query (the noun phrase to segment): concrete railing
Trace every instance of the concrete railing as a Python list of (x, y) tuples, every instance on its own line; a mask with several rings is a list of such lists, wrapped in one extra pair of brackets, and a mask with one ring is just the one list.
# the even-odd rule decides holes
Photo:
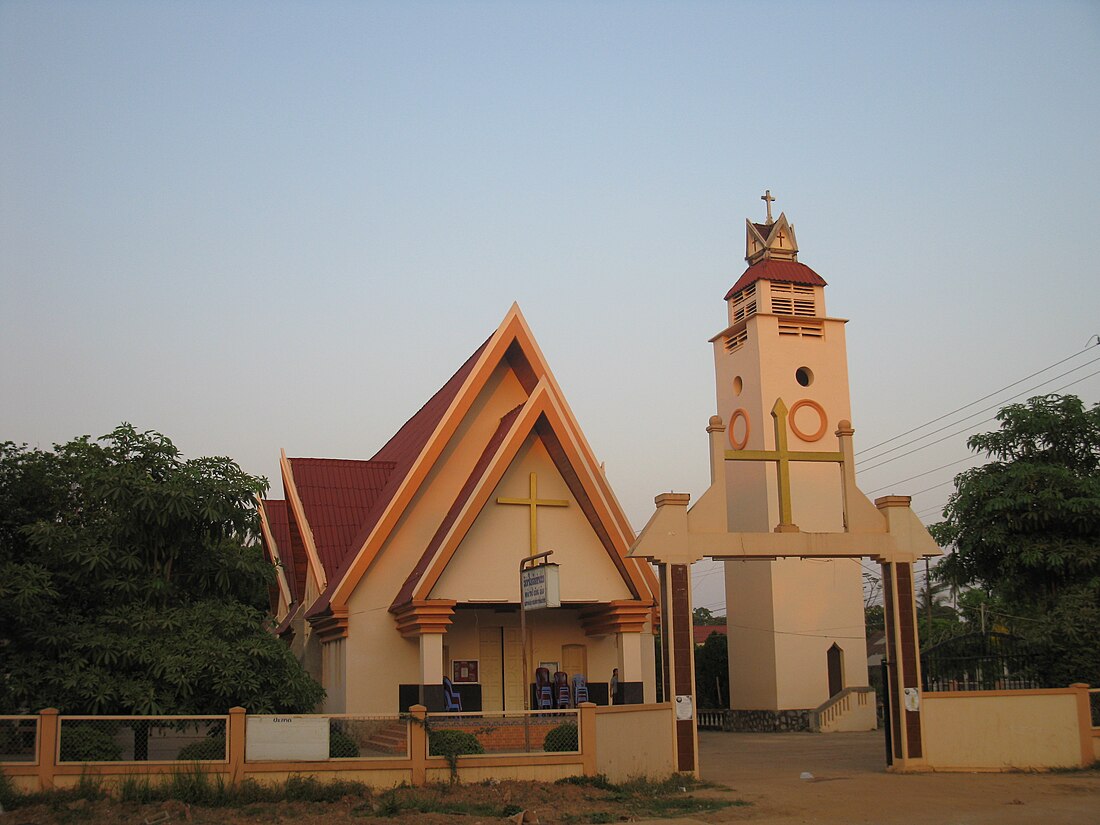
[(864, 686), (845, 688), (811, 712), (811, 729), (815, 732), (863, 731), (873, 730), (877, 727), (876, 694), (873, 688)]

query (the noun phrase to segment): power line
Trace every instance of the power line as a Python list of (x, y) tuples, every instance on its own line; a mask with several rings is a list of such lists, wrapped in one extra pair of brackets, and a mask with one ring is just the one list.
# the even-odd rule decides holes
[[(1007, 402), (1033, 391), (1046, 384), (1064, 377), (1076, 371), (1099, 361), (1100, 357), (1099, 357), (1018, 393), (955, 422), (940, 428), (871, 457), (866, 460), (873, 461), (903, 448), (917, 443), (956, 424), (960, 423), (1002, 405)], [(858, 472), (867, 472), (964, 433), (976, 426), (995, 420), (995, 415), (981, 421), (969, 424), (965, 427), (939, 439), (932, 441), (901, 454), (884, 460), (870, 466), (860, 468)], [(1093, 373), (1068, 383), (1055, 392), (1060, 391), (1090, 378), (1099, 373)]]
[(1096, 338), (1098, 343), (1087, 345), (1084, 349), (1058, 361), (1044, 368), (948, 413), (942, 415), (914, 428), (876, 444), (856, 452), (855, 455), (868, 452), (919, 430), (964, 410), (1034, 377), (1078, 356), (1095, 346), (1100, 345), (1100, 335), (1096, 335), (1089, 339)]
[(876, 493), (890, 488), (916, 479), (965, 462), (974, 460), (975, 456), (967, 456), (963, 458), (949, 463), (936, 468), (901, 480), (867, 492), (866, 495), (870, 496)]

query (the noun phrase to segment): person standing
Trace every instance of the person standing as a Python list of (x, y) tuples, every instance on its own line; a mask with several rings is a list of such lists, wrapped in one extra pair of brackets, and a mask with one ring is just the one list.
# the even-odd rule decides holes
[(619, 672), (617, 667), (613, 669), (610, 681), (609, 704), (619, 704), (619, 698), (618, 694), (619, 686)]

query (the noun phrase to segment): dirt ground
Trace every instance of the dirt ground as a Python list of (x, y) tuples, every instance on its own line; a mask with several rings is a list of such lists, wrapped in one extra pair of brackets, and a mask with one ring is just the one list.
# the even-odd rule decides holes
[[(751, 823), (755, 825), (1037, 825), (1100, 825), (1100, 770), (1046, 773), (931, 774), (901, 775), (886, 773), (881, 733), (830, 734), (738, 734), (703, 732), (700, 736), (701, 773), (706, 787), (681, 793), (678, 788), (658, 802), (590, 786), (511, 782), (422, 789), (400, 789), (401, 799), (420, 808), (396, 810), (393, 795), (376, 792), (368, 798), (350, 796), (335, 802), (260, 803), (233, 808), (190, 808), (177, 802), (136, 805), (104, 801), (32, 806), (0, 814), (0, 825), (107, 825), (172, 825), (190, 822), (199, 825), (246, 825), (283, 822), (307, 825), (394, 823), (400, 825), (484, 824), (509, 822), (505, 815), (525, 808), (543, 825), (620, 822), (696, 825), (700, 823)], [(729, 805), (719, 810), (699, 811), (711, 800)], [(655, 819), (656, 804), (668, 818)], [(803, 771), (814, 775), (810, 780), (800, 778)]]
[[(753, 803), (751, 807), (728, 809), (696, 819), (665, 820), (666, 824), (693, 822), (747, 822), (774, 825), (821, 823), (852, 825), (1095, 825), (1100, 822), (1100, 770), (1045, 773), (947, 773), (898, 775), (886, 773), (882, 732), (821, 734), (740, 734), (700, 732), (700, 760), (702, 779), (732, 788), (735, 796)], [(811, 781), (799, 779), (803, 771), (814, 775)]]

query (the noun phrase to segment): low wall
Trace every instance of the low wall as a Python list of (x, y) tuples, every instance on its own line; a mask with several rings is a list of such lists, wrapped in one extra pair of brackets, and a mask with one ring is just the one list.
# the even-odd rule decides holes
[(624, 705), (597, 708), (595, 716), (596, 771), (615, 783), (638, 777), (665, 778), (676, 771), (674, 737), (675, 712), (671, 704), (654, 705)]
[[(486, 749), (486, 753), (457, 756), (455, 767), (458, 779), (465, 782), (499, 779), (553, 781), (567, 776), (605, 774), (617, 781), (637, 776), (664, 778), (673, 772), (673, 709), (671, 704), (601, 707), (586, 702), (576, 710), (562, 713), (530, 712), (527, 726), (518, 714), (498, 719), (486, 714), (427, 714), (424, 708), (416, 705), (408, 717), (375, 720), (376, 747), (361, 747), (361, 758), (278, 758), (279, 744), (249, 736), (249, 718), (242, 708), (233, 708), (226, 717), (215, 717), (224, 732), (224, 757), (199, 761), (135, 761), (132, 753), (108, 762), (62, 761), (63, 723), (95, 724), (108, 717), (61, 717), (51, 708), (34, 717), (0, 717), (12, 734), (5, 750), (0, 750), (0, 770), (23, 792), (73, 787), (83, 775), (96, 776), (109, 788), (132, 776), (148, 777), (153, 782), (169, 780), (173, 774), (197, 768), (232, 785), (246, 779), (274, 784), (294, 775), (311, 775), (321, 780), (352, 779), (382, 790), (402, 783), (414, 785), (451, 780), (451, 767), (445, 757), (428, 755), (428, 729), (467, 729)], [(577, 749), (565, 752), (541, 752), (547, 731), (566, 722), (577, 726)], [(317, 716), (322, 731), (330, 737), (333, 725), (354, 733), (355, 718)], [(113, 720), (137, 720), (143, 725), (184, 720), (188, 717), (109, 717)], [(524, 729), (528, 729), (531, 752), (506, 752), (510, 749), (526, 747)], [(254, 719), (256, 735), (263, 720), (281, 722), (291, 719)]]
[(1096, 756), (1089, 713), (1087, 686), (1082, 685), (1061, 689), (960, 692), (927, 692), (920, 697), (925, 766), (934, 770), (998, 770), (1084, 767), (1094, 763)]

